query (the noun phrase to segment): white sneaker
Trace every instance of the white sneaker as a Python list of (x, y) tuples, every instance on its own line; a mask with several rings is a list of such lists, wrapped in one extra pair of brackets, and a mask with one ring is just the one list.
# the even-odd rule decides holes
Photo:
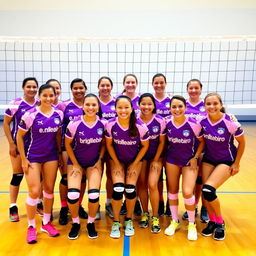
[(114, 222), (111, 229), (110, 237), (115, 238), (120, 238), (120, 225), (122, 225), (118, 222)]
[(191, 222), (191, 223), (188, 224), (188, 234), (187, 236), (188, 240), (192, 241), (196, 241), (198, 239), (197, 234), (196, 224)]
[(164, 234), (170, 236), (174, 235), (175, 231), (179, 229), (180, 225), (180, 223), (173, 220), (172, 220), (169, 226), (165, 229)]

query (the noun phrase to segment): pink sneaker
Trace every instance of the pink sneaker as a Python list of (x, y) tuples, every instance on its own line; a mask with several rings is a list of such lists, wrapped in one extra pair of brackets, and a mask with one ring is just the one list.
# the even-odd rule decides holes
[(54, 229), (56, 228), (50, 223), (52, 222), (47, 223), (49, 224), (43, 225), (42, 224), (41, 231), (46, 232), (49, 236), (54, 237), (60, 236), (58, 235), (60, 234), (58, 230)]
[(27, 243), (29, 244), (33, 244), (37, 242), (36, 232), (36, 228), (34, 228), (30, 226), (27, 231)]

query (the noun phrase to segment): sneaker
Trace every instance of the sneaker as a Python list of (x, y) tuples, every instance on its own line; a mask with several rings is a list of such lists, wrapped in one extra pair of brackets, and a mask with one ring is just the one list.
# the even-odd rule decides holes
[(201, 234), (204, 236), (211, 236), (213, 233), (216, 227), (216, 223), (211, 221), (209, 221), (206, 227), (202, 230)]
[(216, 223), (213, 238), (216, 240), (221, 241), (225, 239), (225, 224)]
[(120, 215), (126, 215), (127, 211), (126, 205), (126, 201), (124, 201), (121, 208), (120, 213)]
[[(186, 210), (182, 216), (183, 221), (184, 220), (188, 220), (188, 214)], [(195, 211), (195, 218), (198, 214), (198, 206), (196, 206)]]
[(88, 214), (87, 213), (82, 206), (81, 204), (79, 207), (79, 217), (82, 219), (88, 219)]
[(36, 230), (36, 228), (33, 228), (31, 225), (29, 228), (28, 226), (27, 235), (27, 242), (28, 244), (32, 244), (37, 243)]
[(59, 216), (59, 224), (62, 225), (66, 225), (68, 222), (68, 207), (61, 207), (60, 213)]
[(160, 199), (159, 203), (158, 214), (159, 216), (163, 216), (164, 214), (164, 201), (161, 201)]
[(170, 236), (174, 235), (175, 231), (179, 229), (180, 225), (180, 223), (173, 220), (172, 220), (169, 226), (165, 229), (164, 234)]
[(139, 222), (139, 227), (142, 228), (147, 228), (149, 223), (149, 213), (148, 212), (144, 212), (140, 221)]
[(106, 215), (107, 213), (109, 217), (112, 218), (114, 217), (113, 210), (111, 202), (110, 204), (105, 204), (105, 209)]
[(72, 240), (74, 240), (78, 238), (80, 229), (80, 224), (76, 223), (74, 223), (73, 222), (72, 227), (68, 235), (68, 238)]
[(157, 217), (152, 217), (152, 223), (151, 232), (154, 233), (159, 233), (161, 230), (159, 222), (159, 218)]
[(196, 224), (191, 222), (188, 224), (188, 234), (187, 236), (188, 240), (192, 241), (196, 241), (198, 237), (197, 238), (197, 233)]
[(58, 230), (55, 229), (55, 228), (51, 223), (50, 221), (48, 224), (44, 225), (42, 225), (41, 230), (42, 231), (46, 233), (50, 236), (52, 237), (56, 237), (60, 235), (58, 234), (60, 234)]
[(129, 221), (125, 221), (125, 236), (133, 236), (135, 233), (132, 220), (127, 220)]
[(120, 228), (121, 224), (118, 222), (113, 222), (113, 224), (111, 230), (110, 237), (115, 238), (120, 238)]
[(207, 210), (208, 209), (204, 206), (201, 207), (200, 216), (200, 221), (203, 223), (208, 223), (209, 221), (209, 219)]
[(36, 213), (41, 217), (43, 217), (44, 214), (43, 203), (41, 202), (37, 204), (37, 206)]
[(171, 217), (171, 211), (169, 206), (169, 202), (167, 200), (166, 207), (165, 216), (170, 217)]
[(101, 218), (100, 209), (100, 205), (99, 205), (95, 218), (95, 220), (100, 220)]
[(95, 224), (93, 223), (88, 223), (87, 225), (88, 237), (92, 239), (94, 239), (98, 237), (98, 234), (96, 230), (95, 229)]
[(11, 206), (13, 207), (9, 208), (9, 220), (12, 222), (18, 222), (19, 220), (18, 210), (17, 206)]
[(134, 211), (134, 215), (137, 216), (141, 216), (142, 212), (142, 210), (141, 205), (139, 200), (137, 199), (135, 204)]

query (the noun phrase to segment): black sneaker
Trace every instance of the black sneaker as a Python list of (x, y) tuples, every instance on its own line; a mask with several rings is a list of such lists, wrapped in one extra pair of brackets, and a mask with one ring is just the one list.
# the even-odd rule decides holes
[(18, 222), (19, 220), (18, 210), (17, 206), (11, 206), (13, 207), (9, 208), (9, 218), (11, 222)]
[(81, 204), (79, 207), (79, 217), (82, 219), (88, 219), (88, 214), (87, 213), (82, 206)]
[(163, 216), (164, 214), (164, 201), (161, 201), (160, 199), (159, 203), (158, 214), (159, 216)]
[(209, 221), (206, 227), (206, 228), (203, 229), (201, 233), (203, 236), (211, 236), (213, 233), (216, 227), (216, 223), (211, 221)]
[(59, 216), (59, 224), (62, 225), (66, 225), (68, 222), (68, 207), (61, 207), (60, 213)]
[(37, 207), (36, 212), (39, 216), (43, 217), (44, 213), (43, 203), (41, 202), (37, 204)]
[(225, 224), (222, 224), (216, 223), (213, 238), (216, 240), (221, 241), (225, 239)]
[(203, 223), (208, 223), (209, 221), (209, 219), (207, 210), (208, 209), (204, 206), (201, 207), (200, 216), (200, 221)]
[(134, 215), (137, 216), (141, 216), (142, 212), (140, 201), (137, 199), (135, 204), (134, 211)]
[(169, 203), (167, 200), (166, 207), (165, 216), (170, 217), (171, 217), (171, 211), (170, 210)]
[(121, 208), (120, 213), (120, 215), (126, 215), (127, 211), (126, 205), (126, 201), (124, 201)]
[(81, 225), (77, 223), (73, 223), (72, 226), (72, 227), (68, 235), (68, 238), (72, 240), (73, 240), (77, 239), (79, 235), (80, 226)]
[(87, 225), (88, 237), (92, 239), (94, 239), (98, 237), (98, 234), (96, 230), (95, 229), (95, 224), (93, 223), (88, 223)]

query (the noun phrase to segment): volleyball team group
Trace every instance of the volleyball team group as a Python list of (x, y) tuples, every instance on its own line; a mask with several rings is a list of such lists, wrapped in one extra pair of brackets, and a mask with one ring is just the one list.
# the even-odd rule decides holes
[[(123, 92), (115, 97), (112, 96), (113, 83), (109, 77), (101, 77), (98, 82), (98, 96), (87, 92), (87, 87), (84, 81), (79, 78), (73, 80), (70, 85), (72, 99), (60, 102), (61, 85), (57, 80), (51, 79), (39, 87), (36, 78), (30, 77), (24, 79), (22, 86), (25, 96), (12, 100), (4, 118), (4, 130), (9, 143), (9, 151), (13, 172), (10, 187), (10, 221), (19, 221), (18, 208), (16, 204), (20, 184), (24, 174), (28, 188), (26, 204), (28, 222), (27, 243), (32, 244), (37, 242), (36, 222), (35, 218), (36, 212), (42, 216), (42, 231), (53, 237), (59, 236), (59, 232), (52, 224), (52, 212), (54, 197), (54, 189), (58, 168), (61, 174), (60, 191), (61, 206), (59, 224), (64, 225), (68, 224), (68, 212), (72, 219), (72, 226), (68, 235), (68, 239), (78, 239), (80, 232), (80, 218), (88, 218), (86, 226), (89, 238), (98, 238), (98, 233), (95, 227), (95, 219), (99, 218), (99, 202), (102, 174), (106, 169), (106, 210), (109, 216), (113, 218), (113, 224), (110, 231), (110, 238), (120, 238), (121, 234), (120, 212), (125, 213), (124, 222), (124, 234), (132, 237), (135, 233), (133, 217), (135, 205), (141, 205), (142, 211), (139, 227), (144, 228), (150, 227), (152, 233), (159, 233), (161, 229), (159, 221), (159, 207), (163, 207), (162, 174), (165, 170), (168, 200), (167, 211), (171, 217), (170, 225), (164, 229), (164, 235), (173, 236), (181, 225), (178, 214), (178, 198), (180, 179), (182, 175), (181, 188), (186, 211), (182, 218), (188, 220), (187, 238), (192, 241), (198, 239), (195, 217), (197, 213), (197, 207), (201, 194), (204, 217), (200, 220), (207, 223), (201, 234), (205, 236), (211, 236), (216, 240), (223, 240), (225, 236), (225, 225), (216, 191), (225, 181), (239, 172), (240, 163), (245, 147), (244, 133), (235, 117), (225, 113), (221, 96), (216, 93), (210, 93), (201, 100), (202, 84), (198, 79), (192, 79), (187, 84), (188, 99), (178, 95), (170, 95), (166, 93), (166, 77), (159, 73), (152, 78), (153, 94), (147, 93), (139, 94), (135, 91), (139, 83), (135, 74), (127, 74), (123, 80)], [(81, 206), (87, 182), (88, 194), (88, 215)], [(150, 200), (152, 211), (150, 217), (148, 204)]]

